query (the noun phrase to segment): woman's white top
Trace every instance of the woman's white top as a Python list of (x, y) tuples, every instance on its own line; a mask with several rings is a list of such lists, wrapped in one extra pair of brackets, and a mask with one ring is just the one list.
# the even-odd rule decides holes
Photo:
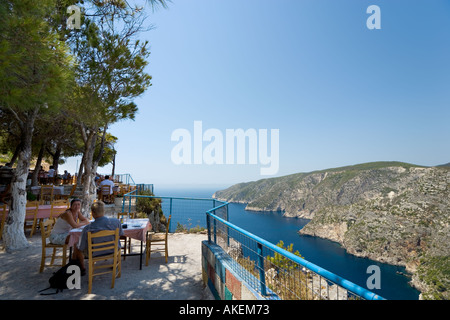
[(72, 226), (65, 220), (60, 217), (60, 218), (57, 219), (55, 224), (53, 228), (51, 233), (59, 234), (68, 233), (72, 228)]

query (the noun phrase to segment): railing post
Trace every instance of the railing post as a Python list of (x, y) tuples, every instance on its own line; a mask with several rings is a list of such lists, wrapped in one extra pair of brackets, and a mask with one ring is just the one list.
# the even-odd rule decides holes
[(207, 212), (207, 223), (208, 239), (208, 243), (211, 243), (211, 229), (210, 220), (210, 216)]
[[(227, 244), (228, 248), (230, 245), (230, 236), (229, 232), (230, 234), (229, 227), (227, 226), (225, 226), (227, 231)], [(226, 209), (225, 210), (225, 220), (229, 222), (228, 211), (228, 204), (222, 208)]]
[(131, 210), (131, 200), (132, 202), (131, 198), (132, 200), (131, 195), (130, 193), (129, 200), (129, 208), (128, 212), (132, 211)]
[(257, 244), (258, 250), (257, 248), (258, 258), (258, 264), (260, 280), (261, 292), (261, 293), (264, 297), (267, 293), (266, 292), (265, 276), (264, 263), (264, 259), (262, 249), (262, 244), (258, 242)]
[(213, 232), (214, 236), (214, 243), (217, 244), (217, 237), (216, 224), (216, 220), (215, 218), (213, 222), (214, 226), (214, 234)]

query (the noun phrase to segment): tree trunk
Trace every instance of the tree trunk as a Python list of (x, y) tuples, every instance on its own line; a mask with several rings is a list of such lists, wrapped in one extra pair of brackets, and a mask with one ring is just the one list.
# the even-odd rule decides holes
[(85, 161), (85, 156), (84, 151), (83, 153), (80, 165), (78, 170), (77, 179), (77, 185), (81, 185), (82, 183), (82, 182), (81, 178), (83, 174), (83, 170)]
[(13, 166), (17, 159), (19, 155), (19, 152), (21, 148), (21, 143), (22, 145), (21, 141), (16, 147), (16, 148), (12, 157), (9, 163), (10, 163), (10, 167), (14, 167)]
[(11, 186), (11, 197), (9, 213), (5, 224), (2, 237), (5, 248), (7, 252), (12, 252), (18, 250), (27, 248), (29, 245), (24, 232), (24, 224), (27, 198), (26, 185), (32, 151), (31, 150), (32, 139), (34, 128), (34, 124), (39, 108), (38, 106), (36, 108), (28, 112), (25, 122), (21, 122), (21, 133), (22, 147), (19, 152), (18, 163), (13, 175)]
[[(107, 126), (105, 125), (102, 136), (100, 142), (100, 147), (99, 152), (96, 158), (92, 160), (91, 168), (92, 178), (92, 182), (94, 182), (94, 178), (97, 172), (98, 166), (98, 164), (102, 157), (104, 153), (104, 147), (106, 139), (106, 134)], [(95, 183), (90, 184), (92, 188), (92, 192), (96, 192), (96, 187)], [(96, 138), (94, 145), (94, 153), (97, 141), (97, 135)]]
[(93, 202), (92, 196), (95, 195), (95, 190), (94, 193), (91, 185), (93, 180), (92, 166), (97, 136), (97, 130), (93, 129), (88, 135), (85, 143), (84, 160), (84, 172), (81, 178), (83, 188), (82, 189), (82, 198), (81, 196), (82, 204), (81, 211), (84, 216), (89, 217), (90, 211), (91, 206)]
[(54, 175), (55, 179), (56, 182), (56, 178), (58, 173), (59, 164), (59, 161), (61, 157), (61, 154), (62, 148), (60, 143), (57, 143), (56, 148), (56, 150), (54, 154), (53, 155), (53, 166), (55, 171)]
[(114, 148), (113, 149), (114, 153), (112, 163), (112, 171), (111, 175), (113, 178), (115, 182), (115, 166), (116, 154)]
[[(103, 130), (103, 133), (100, 142), (100, 146), (99, 151), (97, 157), (92, 162), (96, 164), (95, 167), (98, 167), (98, 164), (103, 156), (104, 152), (104, 148), (106, 140), (106, 133), (107, 127), (106, 124)], [(96, 172), (96, 169), (95, 170)]]
[(38, 184), (38, 178), (41, 165), (45, 149), (45, 142), (43, 142), (39, 151), (38, 157), (36, 163), (34, 171), (32, 175), (32, 186), (37, 186)]
[(85, 131), (81, 134), (86, 137), (85, 144), (85, 148), (83, 156), (84, 165), (83, 167), (84, 171), (82, 177), (82, 183), (83, 187), (82, 196), (82, 206), (81, 211), (85, 216), (89, 216), (91, 206), (93, 202), (93, 197), (96, 193), (96, 187), (94, 183), (94, 176), (97, 170), (99, 160), (100, 160), (103, 153), (105, 139), (106, 133), (106, 125), (102, 137), (101, 145), (99, 154), (94, 160), (94, 155), (97, 141), (98, 133), (98, 128), (93, 128), (88, 135)]

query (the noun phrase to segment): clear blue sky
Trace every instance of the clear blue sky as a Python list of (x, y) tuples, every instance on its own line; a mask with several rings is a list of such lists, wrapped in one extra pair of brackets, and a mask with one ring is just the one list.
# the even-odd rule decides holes
[[(277, 176), (373, 161), (400, 161), (423, 165), (434, 165), (450, 162), (450, 1), (362, 0), (172, 0), (168, 8), (149, 12), (148, 20), (155, 28), (141, 36), (150, 41), (151, 49), (148, 71), (153, 77), (152, 86), (142, 97), (136, 100), (139, 110), (135, 121), (124, 121), (111, 127), (111, 132), (119, 138), (116, 173), (131, 173), (137, 183), (154, 183), (155, 187), (211, 185), (222, 187), (269, 177), (260, 175), (261, 165), (175, 165), (171, 159), (171, 151), (177, 143), (170, 140), (172, 132), (181, 127), (193, 132), (194, 120), (202, 121), (204, 130), (211, 128), (219, 129), (225, 135), (225, 129), (279, 129), (280, 137), (279, 170)], [(371, 5), (378, 5), (381, 10), (381, 30), (368, 30), (366, 9)], [(63, 167), (74, 173), (77, 160), (72, 159)], [(109, 173), (110, 165), (98, 171)]]

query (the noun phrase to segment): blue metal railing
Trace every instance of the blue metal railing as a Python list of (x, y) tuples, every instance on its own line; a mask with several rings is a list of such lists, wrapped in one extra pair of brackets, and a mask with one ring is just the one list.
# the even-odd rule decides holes
[[(147, 198), (152, 199), (160, 199), (163, 213), (167, 216), (170, 214), (172, 215), (171, 224), (170, 233), (176, 230), (206, 229), (205, 212), (211, 208), (216, 207), (218, 200), (207, 198), (172, 197), (164, 196), (160, 196), (142, 195), (138, 193), (142, 190), (138, 184), (136, 189), (129, 192), (123, 196), (122, 205), (122, 213), (125, 215), (131, 212), (135, 212), (139, 199), (143, 199)], [(226, 212), (221, 216), (228, 220)], [(153, 187), (153, 185), (146, 185)]]
[[(114, 182), (120, 183), (128, 185), (136, 185), (136, 184), (131, 175), (132, 174), (126, 173), (124, 174), (114, 174)], [(104, 174), (102, 175), (106, 175), (108, 174)]]
[(206, 211), (206, 227), (208, 231), (208, 241), (220, 246), (231, 257), (245, 282), (268, 299), (351, 299), (384, 300), (382, 297), (308, 261), (303, 258), (269, 242), (233, 224), (228, 221), (228, 203), (220, 200), (209, 199), (151, 196), (138, 194), (139, 188), (123, 195), (122, 213), (131, 212), (138, 198), (150, 198), (161, 199), (163, 206), (163, 212), (172, 214), (171, 225), (176, 223), (185, 222), (191, 220), (204, 221)]
[[(222, 204), (217, 207), (207, 211), (208, 240), (220, 246), (236, 261), (241, 265), (245, 265), (249, 273), (244, 281), (253, 284), (253, 288), (269, 299), (351, 299), (384, 300), (382, 297), (316, 265), (288, 251), (242, 229), (232, 224), (226, 220), (213, 213), (227, 204)], [(268, 291), (272, 293), (267, 296)]]
[(154, 185), (152, 184), (136, 184), (136, 189), (138, 194), (142, 191), (151, 191), (149, 192), (154, 193)]

